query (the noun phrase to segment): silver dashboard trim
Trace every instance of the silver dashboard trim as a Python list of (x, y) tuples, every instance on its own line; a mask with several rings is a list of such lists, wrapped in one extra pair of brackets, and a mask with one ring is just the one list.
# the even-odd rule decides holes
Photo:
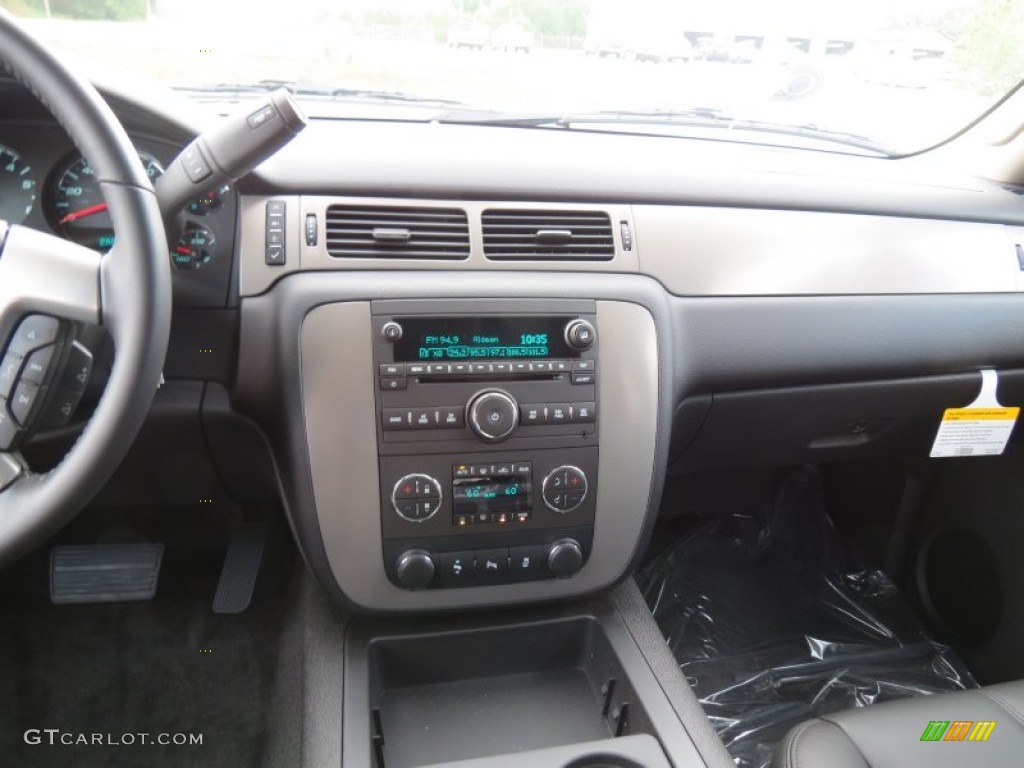
[[(241, 256), (240, 291), (242, 296), (257, 295), (267, 290), (280, 277), (293, 271), (336, 270), (479, 270), (637, 273), (639, 269), (635, 241), (629, 251), (622, 248), (620, 222), (628, 222), (632, 228), (632, 210), (630, 205), (573, 204), (553, 202), (469, 201), (317, 195), (266, 196), (245, 194), (240, 200), (241, 232), (239, 250)], [(463, 209), (467, 215), (470, 238), (470, 256), (465, 259), (335, 258), (329, 255), (323, 230), (327, 207), (332, 204), (351, 205), (434, 207)], [(607, 261), (567, 260), (491, 261), (484, 256), (481, 220), (483, 210), (524, 209), (554, 211), (598, 211), (607, 213), (611, 219), (615, 251), (613, 258)], [(285, 200), (287, 205), (286, 248), (288, 263), (283, 267), (270, 267), (264, 264), (264, 213), (266, 200)], [(315, 245), (309, 245), (299, 234), (308, 215), (315, 215), (320, 234)]]
[(370, 610), (405, 611), (493, 606), (577, 596), (593, 592), (614, 583), (626, 570), (642, 535), (654, 478), (659, 396), (658, 340), (653, 316), (642, 306), (620, 301), (597, 301), (597, 323), (603, 359), (615, 363), (602, 366), (598, 384), (602, 437), (598, 468), (595, 531), (591, 556), (582, 570), (571, 578), (515, 584), (409, 592), (390, 583), (384, 571), (380, 519), (379, 473), (377, 458), (370, 302), (359, 301), (324, 304), (306, 314), (299, 337), (303, 412), (317, 518), (331, 572), (348, 599)]
[(1019, 270), (1014, 249), (1008, 244), (1003, 225), (954, 221), (818, 212), (688, 206), (634, 206), (635, 235), (642, 272), (658, 279), (672, 294), (698, 296), (742, 296), (986, 293), (1016, 291)]

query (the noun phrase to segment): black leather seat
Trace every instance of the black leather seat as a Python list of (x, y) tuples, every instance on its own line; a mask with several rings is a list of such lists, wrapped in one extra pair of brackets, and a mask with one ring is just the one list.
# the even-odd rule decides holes
[(911, 698), (833, 713), (801, 723), (789, 732), (779, 746), (773, 763), (776, 768), (971, 768), (1024, 765), (1024, 680), (961, 692)]

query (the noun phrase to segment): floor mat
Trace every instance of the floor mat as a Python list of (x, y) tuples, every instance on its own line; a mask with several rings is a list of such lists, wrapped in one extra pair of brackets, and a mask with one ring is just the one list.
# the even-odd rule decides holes
[(648, 564), (636, 578), (692, 689), (739, 767), (758, 768), (769, 765), (776, 745), (793, 725), (816, 715), (891, 699), (977, 687), (972, 675), (950, 648), (934, 642), (891, 580), (846, 549), (825, 513), (820, 475), (810, 467), (790, 475), (772, 507), (749, 514), (723, 516), (704, 524)]
[[(266, 746), (267, 710), (273, 686), (284, 609), (294, 558), (289, 541), (269, 549), (249, 610), (239, 615), (215, 615), (210, 608), (223, 556), (225, 536), (217, 536), (202, 516), (211, 517), (208, 511), (183, 510), (170, 517), (175, 530), (166, 531), (167, 550), (156, 596), (152, 601), (83, 605), (52, 605), (47, 594), (48, 551), (44, 550), (0, 573), (0, 736), (0, 764), (23, 766), (217, 766), (260, 766)], [(205, 550), (195, 542), (212, 542)]]

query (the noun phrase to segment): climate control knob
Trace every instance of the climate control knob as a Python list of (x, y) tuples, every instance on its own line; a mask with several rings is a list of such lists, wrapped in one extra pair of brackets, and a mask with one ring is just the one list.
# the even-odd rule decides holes
[(574, 319), (567, 323), (565, 327), (564, 335), (566, 343), (573, 349), (582, 351), (590, 348), (596, 340), (596, 331), (593, 325), (588, 321), (581, 319)]
[(519, 411), (517, 402), (511, 395), (500, 390), (485, 390), (474, 395), (467, 406), (467, 422), (474, 433), (483, 440), (490, 442), (498, 442), (508, 437), (514, 430), (519, 420)]
[(400, 584), (407, 589), (424, 589), (431, 583), (435, 574), (435, 565), (429, 553), (423, 550), (410, 550), (401, 554), (396, 562), (396, 575)]
[(583, 553), (580, 544), (573, 539), (566, 539), (558, 540), (550, 546), (547, 553), (546, 564), (549, 571), (556, 576), (569, 576), (579, 571), (583, 563)]

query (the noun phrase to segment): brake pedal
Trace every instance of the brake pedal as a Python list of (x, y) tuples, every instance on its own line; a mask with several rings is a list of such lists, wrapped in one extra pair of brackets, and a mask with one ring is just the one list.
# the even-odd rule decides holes
[(139, 543), (135, 544), (109, 544), (58, 546), (51, 549), (50, 568), (50, 597), (54, 604), (94, 603), (151, 600), (156, 593), (164, 548), (162, 543)]
[(214, 599), (212, 609), (215, 614), (233, 614), (242, 612), (250, 605), (261, 562), (266, 537), (265, 528), (261, 525), (241, 527), (232, 534)]

